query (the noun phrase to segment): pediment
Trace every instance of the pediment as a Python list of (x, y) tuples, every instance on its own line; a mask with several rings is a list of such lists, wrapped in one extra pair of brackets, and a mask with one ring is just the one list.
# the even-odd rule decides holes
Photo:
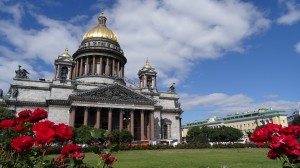
[(126, 102), (134, 103), (151, 104), (155, 104), (155, 100), (152, 99), (142, 94), (132, 90), (129, 88), (116, 83), (115, 84), (100, 88), (94, 89), (80, 93), (73, 95), (70, 96), (71, 99), (74, 100), (97, 101), (101, 101)]

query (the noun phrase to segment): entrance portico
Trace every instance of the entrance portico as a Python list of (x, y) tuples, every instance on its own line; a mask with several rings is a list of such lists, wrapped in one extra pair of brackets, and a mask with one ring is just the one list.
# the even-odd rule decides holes
[(151, 140), (154, 136), (154, 100), (130, 90), (116, 83), (106, 87), (95, 89), (70, 96), (71, 104), (69, 123), (69, 125), (74, 127), (87, 126), (110, 130), (108, 131), (117, 130), (128, 129), (131, 133), (135, 140)]

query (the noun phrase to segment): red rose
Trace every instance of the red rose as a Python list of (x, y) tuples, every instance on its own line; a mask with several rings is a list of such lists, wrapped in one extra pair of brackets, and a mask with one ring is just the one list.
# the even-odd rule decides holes
[(279, 157), (280, 157), (280, 152), (276, 150), (272, 149), (268, 152), (267, 157), (269, 157), (271, 159), (275, 159)]
[(116, 160), (116, 158), (115, 157), (110, 155), (111, 154), (103, 154), (101, 157), (105, 164), (109, 165), (113, 165)]
[(35, 137), (38, 144), (42, 144), (49, 143), (53, 141), (55, 136), (55, 131), (53, 129), (49, 128), (45, 128), (43, 129), (42, 129), (38, 131), (36, 131)]
[(114, 163), (116, 160), (117, 159), (113, 156), (112, 155), (109, 159), (110, 163), (109, 162), (110, 165), (114, 164)]
[(46, 111), (43, 109), (37, 108), (37, 110), (36, 108), (30, 117), (29, 120), (31, 122), (36, 122), (44, 119), (48, 117), (48, 115), (47, 111)]
[(32, 127), (32, 131), (37, 131), (44, 130), (46, 128), (54, 128), (54, 122), (48, 121), (50, 120), (46, 120), (44, 121), (43, 121), (35, 123), (36, 124)]
[(269, 123), (267, 126), (269, 129), (271, 133), (278, 133), (282, 128), (282, 126), (277, 124)]
[(27, 127), (18, 125), (16, 126), (14, 126), (14, 131), (19, 131), (17, 132), (26, 131), (29, 129)]
[(57, 136), (58, 136), (60, 140), (65, 141), (63, 140), (68, 140), (72, 139), (72, 130), (69, 128), (70, 127), (64, 124), (58, 124), (55, 128), (55, 132)]
[(268, 127), (266, 125), (265, 127), (257, 128), (252, 134), (250, 138), (251, 143), (252, 142), (255, 142), (256, 144), (256, 146), (261, 146), (268, 140), (270, 132)]
[(69, 160), (69, 158), (67, 157), (65, 157), (61, 155), (59, 156), (55, 159), (55, 162), (59, 163), (60, 162), (68, 162)]
[(104, 154), (101, 156), (102, 160), (106, 160), (110, 157), (109, 156), (108, 154)]
[(84, 158), (85, 156), (86, 155), (78, 152), (76, 152), (71, 155), (73, 158)]
[(14, 149), (19, 151), (24, 150), (31, 150), (32, 148), (33, 142), (34, 144), (34, 139), (30, 136), (20, 136), (11, 140), (11, 145)]
[(296, 138), (297, 138), (300, 132), (300, 126), (287, 126), (289, 127), (284, 127), (286, 128), (281, 129), (280, 133), (287, 135), (292, 135)]
[(281, 140), (285, 138), (285, 135), (281, 135), (279, 136), (271, 136), (270, 139), (272, 140), (269, 140), (268, 145), (270, 148), (275, 149), (279, 148), (281, 145)]
[(65, 146), (64, 146), (61, 151), (61, 154), (64, 155), (73, 154), (71, 153), (79, 152), (80, 148), (81, 147), (75, 144), (70, 144)]
[(2, 120), (0, 123), (0, 129), (4, 129), (9, 128), (15, 125), (15, 121), (13, 120)]
[(18, 118), (24, 120), (30, 119), (28, 118), (32, 115), (32, 111), (30, 110), (24, 110), (18, 113)]
[(291, 157), (289, 156), (299, 156), (300, 154), (300, 145), (299, 144), (294, 146), (284, 148), (284, 152), (287, 156)]

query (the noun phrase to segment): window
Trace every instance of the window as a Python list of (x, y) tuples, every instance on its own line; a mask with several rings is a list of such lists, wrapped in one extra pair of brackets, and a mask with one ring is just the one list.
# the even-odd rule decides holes
[(163, 125), (163, 139), (168, 139), (168, 127), (165, 123), (165, 125)]
[(152, 77), (147, 77), (147, 87), (152, 87)]
[(68, 69), (67, 67), (62, 67), (61, 70), (60, 78), (63, 79), (67, 79)]

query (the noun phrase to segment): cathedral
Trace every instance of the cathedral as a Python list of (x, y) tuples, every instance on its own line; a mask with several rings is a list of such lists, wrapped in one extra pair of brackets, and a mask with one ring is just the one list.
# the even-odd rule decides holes
[(116, 130), (128, 129), (132, 134), (135, 140), (172, 139), (181, 141), (181, 115), (183, 111), (180, 107), (179, 98), (176, 92), (174, 84), (170, 86), (169, 90), (162, 92), (157, 90), (157, 73), (148, 60), (137, 73), (139, 80), (138, 84), (133, 83), (126, 79), (124, 75), (127, 60), (114, 32), (106, 26), (107, 19), (103, 13), (98, 16), (98, 24), (86, 32), (78, 49), (72, 56), (67, 49), (54, 60), (55, 71), (53, 80), (49, 81), (44, 79), (33, 80), (27, 76), (28, 72), (20, 67), (15, 71), (16, 75), (6, 95), (0, 94), (0, 105), (7, 107), (16, 113), (26, 109), (42, 108), (48, 111), (48, 119), (56, 123), (64, 123), (74, 127), (86, 126), (110, 130)]

